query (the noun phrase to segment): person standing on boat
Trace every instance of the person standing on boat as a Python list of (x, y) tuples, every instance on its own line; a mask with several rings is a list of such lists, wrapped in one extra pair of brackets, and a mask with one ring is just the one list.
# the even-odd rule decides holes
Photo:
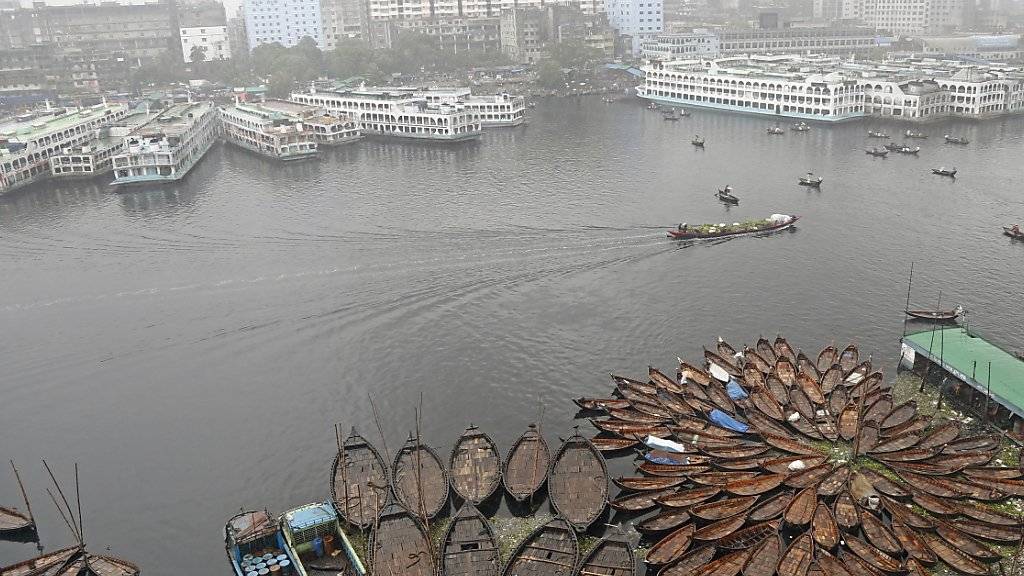
[(1015, 224), (1011, 227), (1011, 232), (1012, 232), (1016, 235), (1022, 234), (1020, 230), (1019, 225)]
[(680, 223), (678, 226), (678, 231), (685, 232), (686, 232), (688, 227), (687, 223), (683, 222), (685, 223)]

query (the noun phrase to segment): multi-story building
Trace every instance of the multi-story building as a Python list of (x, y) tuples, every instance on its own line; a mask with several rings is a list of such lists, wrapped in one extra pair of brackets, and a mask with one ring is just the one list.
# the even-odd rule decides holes
[(306, 37), (312, 38), (322, 50), (326, 46), (322, 29), (323, 23), (320, 7), (320, 0), (245, 0), (244, 11), (247, 38), (250, 50), (261, 44), (279, 43), (286, 47), (293, 47)]
[(670, 60), (703, 58), (708, 59), (718, 58), (720, 52), (718, 35), (706, 29), (696, 29), (689, 33), (665, 34), (659, 34), (641, 44), (641, 56), (646, 59)]
[[(374, 44), (379, 47), (389, 47), (394, 38), (402, 34), (420, 34), (431, 38), (439, 49), (457, 53), (496, 53), (500, 51), (501, 36), (500, 31), (500, 19), (496, 17), (436, 17), (398, 20), (386, 22), (378, 22), (374, 29), (379, 38)], [(386, 33), (381, 31), (386, 28), (390, 29)]]
[(65, 148), (85, 144), (94, 138), (96, 130), (111, 123), (118, 121), (128, 115), (128, 108), (121, 104), (102, 104), (87, 108), (67, 108), (51, 109), (20, 115), (0, 124), (0, 195), (51, 175), (50, 158)]
[(529, 64), (546, 57), (553, 46), (562, 42), (578, 40), (604, 58), (610, 58), (614, 55), (615, 32), (608, 24), (606, 15), (588, 13), (574, 6), (555, 5), (541, 8), (516, 8), (502, 11), (500, 30), (502, 52), (517, 62)]
[(606, 7), (610, 26), (616, 30), (619, 35), (627, 38), (630, 54), (639, 54), (643, 42), (663, 31), (663, 9), (662, 0), (607, 0)]
[(403, 20), (427, 18), (472, 18), (499, 17), (506, 10), (518, 9), (541, 8), (549, 6), (560, 6), (578, 9), (585, 14), (601, 14), (605, 12), (606, 4), (605, 0), (369, 0), (369, 15), (372, 20)]
[(667, 104), (696, 106), (781, 117), (828, 121), (846, 120), (867, 116), (895, 117), (915, 121), (954, 116), (980, 118), (1009, 113), (1024, 113), (1024, 71), (1004, 66), (983, 66), (944, 61), (915, 59), (880, 63), (820, 57), (776, 56), (729, 57), (715, 61), (685, 60), (666, 62), (655, 61), (646, 67), (646, 83), (638, 89), (638, 96)]
[(56, 97), (56, 84), (52, 75), (56, 62), (54, 54), (55, 46), (51, 44), (32, 44), (34, 45), (8, 48), (0, 48), (0, 106), (17, 107)]
[(192, 63), (194, 52), (202, 52), (204, 61), (229, 59), (231, 55), (231, 44), (224, 7), (220, 2), (210, 1), (201, 3), (184, 5), (179, 7), (179, 34), (183, 58), (186, 63)]
[(367, 4), (362, 0), (321, 0), (320, 8), (323, 21), (323, 34), (325, 49), (329, 51), (335, 49), (339, 43), (352, 39), (366, 39), (369, 33)]
[(153, 120), (125, 137), (123, 150), (113, 158), (114, 178), (112, 185), (153, 184), (172, 182), (183, 178), (202, 158), (219, 137), (220, 125), (218, 111), (212, 102), (189, 103), (176, 104), (163, 111)]
[(1024, 58), (1024, 49), (1021, 45), (1021, 38), (1019, 34), (1010, 34), (1006, 35), (970, 35), (935, 37), (930, 36), (920, 38), (923, 54), (929, 57), (940, 58), (944, 57), (959, 58), (965, 57), (987, 61), (1010, 61)]
[(856, 19), (870, 27), (904, 35), (918, 35), (928, 33), (939, 33), (951, 31), (962, 25), (965, 12), (965, 0), (842, 0), (842, 14), (844, 19)]
[(356, 118), (363, 133), (431, 141), (455, 142), (479, 138), (482, 132), (482, 124), (478, 115), (461, 104), (429, 104), (425, 98), (403, 91), (384, 88), (376, 89), (360, 87), (356, 90), (323, 90), (313, 89), (306, 93), (292, 93), (290, 100), (306, 105), (321, 107), (333, 114), (343, 114)]
[(37, 60), (34, 65), (49, 65), (43, 72), (46, 83), (60, 94), (71, 94), (129, 87), (132, 70), (151, 63), (168, 53), (177, 54), (180, 48), (177, 38), (176, 10), (172, 0), (135, 0), (67, 5), (53, 5), (37, 2), (29, 6), (4, 10), (0, 19), (0, 52), (39, 46), (48, 50), (45, 60)]

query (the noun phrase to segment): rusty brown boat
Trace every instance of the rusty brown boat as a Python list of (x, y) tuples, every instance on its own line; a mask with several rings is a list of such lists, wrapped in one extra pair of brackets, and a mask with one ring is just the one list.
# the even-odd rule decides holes
[(737, 576), (742, 568), (752, 555), (754, 549), (748, 549), (731, 552), (721, 557), (694, 571), (691, 576)]
[(768, 435), (764, 437), (766, 443), (784, 452), (803, 455), (814, 456), (820, 456), (821, 452), (809, 445), (794, 439), (786, 437), (780, 437)]
[(331, 492), (336, 511), (343, 520), (360, 529), (366, 529), (373, 525), (376, 515), (385, 505), (389, 491), (388, 469), (383, 459), (375, 447), (367, 441), (353, 428), (348, 437), (344, 440), (332, 466), (331, 479)]
[(635, 493), (631, 493), (617, 498), (608, 503), (610, 507), (616, 510), (626, 512), (639, 512), (649, 510), (659, 506), (657, 501), (674, 493), (675, 489), (668, 489), (663, 491), (651, 491)]
[(779, 357), (776, 361), (772, 372), (786, 387), (791, 387), (796, 385), (796, 369), (792, 361), (791, 361), (786, 357)]
[(688, 512), (685, 508), (670, 508), (650, 518), (642, 521), (635, 525), (636, 530), (642, 534), (649, 535), (676, 529), (690, 522), (691, 518)]
[(888, 452), (901, 451), (914, 446), (918, 443), (920, 437), (910, 434), (906, 434), (881, 441), (877, 443), (867, 452), (876, 454)]
[(787, 491), (775, 495), (767, 499), (755, 507), (748, 516), (748, 520), (752, 522), (761, 522), (774, 519), (780, 516), (788, 506), (794, 496), (794, 493)]
[(753, 496), (763, 494), (771, 491), (779, 487), (786, 480), (786, 474), (762, 474), (749, 478), (735, 481), (725, 484), (725, 490), (730, 493), (743, 496)]
[[(942, 478), (929, 476), (925, 476), (902, 470), (898, 470), (897, 473), (906, 483), (917, 489), (941, 498), (957, 498), (962, 495)], [(895, 494), (888, 494), (891, 496), (900, 497)]]
[(941, 448), (958, 437), (961, 431), (960, 425), (952, 421), (947, 421), (936, 426), (925, 436), (921, 440), (918, 445), (921, 448), (929, 449), (934, 448)]
[(902, 549), (905, 550), (909, 557), (917, 559), (919, 561), (930, 565), (935, 563), (937, 559), (935, 555), (927, 546), (914, 530), (902, 522), (894, 519), (892, 523), (892, 532), (898, 540)]
[(705, 420), (695, 417), (683, 415), (676, 418), (676, 424), (670, 427), (674, 433), (680, 436), (687, 435), (696, 435), (699, 437), (730, 438), (738, 439), (741, 435), (735, 431), (726, 429), (713, 425)]
[(863, 416), (864, 423), (872, 423), (879, 424), (893, 408), (893, 402), (892, 398), (888, 396), (884, 396), (879, 398), (872, 403), (868, 404)]
[(518, 502), (523, 502), (531, 498), (546, 481), (548, 468), (550, 463), (550, 452), (547, 444), (535, 424), (530, 424), (527, 430), (514, 444), (506, 456), (503, 467), (502, 480), (507, 492)]
[(640, 441), (635, 439), (606, 436), (598, 436), (591, 437), (591, 441), (597, 449), (603, 452), (613, 452), (635, 448), (640, 445)]
[(427, 445), (418, 442), (411, 433), (406, 443), (394, 457), (392, 489), (399, 503), (404, 507), (421, 517), (434, 518), (447, 503), (449, 495), (449, 477), (446, 469), (437, 453)]
[(845, 387), (838, 386), (830, 393), (828, 406), (831, 413), (835, 415), (839, 415), (847, 405), (849, 400)]
[(854, 441), (858, 447), (858, 453), (868, 453), (878, 442), (879, 434), (879, 430), (874, 423), (865, 423), (860, 426), (860, 431)]
[(722, 338), (720, 336), (717, 338), (716, 349), (719, 355), (726, 357), (733, 357), (737, 355), (737, 350)]
[(871, 361), (863, 361), (851, 370), (844, 370), (844, 377), (843, 381), (845, 385), (850, 386), (856, 385), (862, 382), (870, 375), (872, 366)]
[(838, 466), (832, 470), (832, 472), (822, 480), (818, 487), (817, 491), (819, 496), (830, 497), (838, 495), (844, 488), (849, 478), (850, 470), (847, 466)]
[(753, 457), (763, 454), (769, 450), (768, 445), (760, 445), (749, 443), (739, 445), (701, 448), (701, 451), (705, 454), (716, 458), (727, 459), (741, 459)]
[(920, 437), (925, 430), (930, 426), (930, 417), (919, 415), (916, 417), (912, 418), (903, 424), (879, 431), (882, 438), (888, 438), (903, 434), (913, 434)]
[(856, 345), (850, 343), (841, 353), (838, 360), (839, 363), (844, 372), (849, 372), (857, 366), (859, 359), (859, 351)]
[(722, 460), (715, 462), (714, 466), (719, 469), (729, 471), (759, 470), (764, 459), (761, 455), (740, 459)]
[(833, 365), (837, 365), (839, 358), (839, 351), (835, 346), (831, 345), (824, 347), (816, 358), (816, 365), (819, 371), (823, 373), (830, 369)]
[(727, 498), (711, 502), (707, 502), (691, 506), (689, 510), (691, 515), (695, 517), (710, 521), (715, 521), (725, 519), (747, 511), (757, 500), (757, 496)]
[(597, 428), (602, 431), (624, 437), (631, 438), (646, 436), (650, 435), (656, 437), (665, 438), (669, 437), (671, 433), (668, 428), (662, 425), (652, 424), (644, 424), (636, 423), (620, 420), (608, 419), (602, 420), (590, 419), (591, 423)]
[[(788, 422), (792, 429), (813, 440), (824, 440), (824, 436), (814, 424), (812, 421), (797, 413), (798, 417)], [(792, 412), (786, 415), (791, 418)]]
[(643, 398), (636, 398), (630, 399), (630, 405), (632, 410), (639, 413), (647, 415), (648, 418), (658, 418), (662, 420), (671, 420), (673, 415), (660, 401), (657, 397), (649, 399)]
[(778, 576), (806, 576), (812, 560), (813, 546), (813, 542), (809, 533), (805, 533), (795, 538), (780, 558), (779, 563), (776, 569)]
[(679, 371), (684, 379), (702, 386), (706, 386), (711, 380), (711, 376), (704, 370), (679, 359)]
[(705, 388), (712, 403), (724, 412), (731, 414), (735, 414), (736, 406), (726, 392), (723, 384), (714, 381)]
[(1021, 528), (992, 524), (975, 520), (957, 519), (956, 522), (957, 527), (964, 532), (978, 538), (1001, 543), (1018, 543), (1020, 539)]
[(764, 461), (762, 465), (764, 469), (774, 473), (789, 475), (791, 472), (788, 467), (794, 462), (799, 460), (803, 461), (805, 468), (814, 467), (822, 464), (827, 461), (827, 457), (818, 454), (812, 455), (806, 455), (799, 454), (795, 455), (769, 459)]
[(614, 484), (625, 490), (639, 491), (663, 490), (679, 486), (688, 480), (684, 477), (652, 477), (642, 476), (640, 477), (619, 477), (612, 480)]
[(650, 380), (655, 386), (661, 390), (677, 394), (682, 393), (684, 389), (676, 381), (655, 368), (649, 366), (648, 368)]
[(999, 435), (983, 435), (963, 438), (948, 442), (941, 451), (946, 454), (955, 454), (965, 452), (992, 451), (998, 449), (1001, 441)]
[(792, 388), (789, 393), (789, 407), (796, 411), (807, 421), (813, 421), (815, 413), (815, 408), (808, 396), (799, 388)]
[(711, 466), (707, 465), (685, 465), (663, 464), (646, 461), (637, 466), (638, 471), (645, 474), (655, 476), (663, 476), (684, 477), (709, 471), (711, 470)]
[(852, 530), (859, 525), (859, 516), (857, 508), (853, 499), (849, 492), (843, 491), (837, 498), (833, 506), (834, 517), (838, 525), (845, 530)]
[(971, 479), (971, 483), (978, 486), (998, 491), (1005, 494), (1016, 496), (1024, 496), (1024, 481), (1017, 479), (996, 479), (975, 477)]
[(998, 479), (1018, 479), (1024, 476), (1024, 472), (1016, 468), (1012, 468), (996, 466), (987, 466), (983, 467), (968, 467), (963, 470), (964, 475), (970, 478)]
[(376, 522), (376, 529), (371, 532), (369, 548), (372, 552), (371, 573), (376, 574), (399, 573), (412, 576), (433, 576), (437, 570), (433, 545), (424, 527), (414, 512), (397, 503), (391, 503), (381, 510)]
[(708, 364), (713, 364), (717, 365), (724, 370), (730, 375), (736, 378), (742, 377), (742, 371), (732, 360), (724, 358), (724, 357), (716, 353), (705, 349), (704, 354), (705, 359)]
[(657, 386), (652, 383), (644, 382), (612, 374), (611, 377), (620, 391), (624, 392), (628, 390), (635, 394), (651, 397), (655, 397), (657, 393)]
[(635, 554), (632, 547), (622, 537), (606, 537), (601, 539), (573, 572), (573, 576), (635, 576), (637, 571)]
[(765, 539), (778, 534), (780, 523), (778, 520), (757, 523), (738, 530), (724, 536), (715, 542), (716, 547), (723, 549), (748, 549), (756, 546)]
[(972, 576), (987, 576), (991, 573), (987, 566), (974, 558), (960, 551), (938, 535), (928, 532), (920, 532), (919, 535), (929, 548), (944, 562), (959, 572)]
[(966, 501), (959, 501), (955, 505), (959, 513), (970, 518), (987, 523), (1000, 525), (1010, 527), (1016, 527), (1020, 526), (1018, 518), (991, 508), (977, 505)]
[(827, 476), (831, 474), (832, 468), (830, 464), (826, 463), (817, 466), (809, 467), (794, 473), (787, 477), (785, 484), (790, 487), (799, 489), (808, 487), (813, 485), (815, 486)]
[(112, 576), (139, 576), (141, 569), (131, 562), (110, 556), (89, 553), (83, 545), (78, 545), (54, 551), (5, 567), (0, 567), (0, 576), (79, 576), (89, 575)]
[(808, 525), (812, 520), (817, 502), (816, 493), (816, 486), (810, 486), (797, 493), (784, 512), (783, 518), (787, 524), (798, 527)]
[(743, 576), (774, 576), (779, 561), (783, 552), (782, 543), (776, 532), (774, 532), (769, 535), (754, 549), (754, 553), (741, 569)]
[(910, 462), (925, 460), (934, 456), (938, 453), (936, 449), (911, 448), (909, 449), (885, 453), (880, 453), (875, 455), (876, 459), (886, 462), (893, 462), (897, 463)]
[(681, 558), (689, 548), (693, 542), (696, 529), (693, 524), (689, 524), (680, 528), (669, 534), (653, 545), (647, 553), (644, 559), (647, 564), (660, 565), (669, 564)]
[(756, 389), (750, 393), (750, 399), (751, 403), (767, 416), (773, 420), (782, 421), (784, 417), (782, 405), (777, 402), (771, 394), (766, 390), (760, 389)]
[(933, 530), (935, 527), (935, 522), (931, 519), (915, 512), (912, 508), (882, 495), (881, 500), (884, 508), (889, 512), (893, 519), (919, 530)]
[(833, 549), (839, 542), (839, 528), (832, 513), (824, 502), (818, 502), (811, 523), (811, 531), (812, 537), (815, 543), (822, 548), (829, 550)]
[(440, 576), (498, 576), (501, 565), (497, 540), (489, 522), (471, 502), (467, 501), (459, 510), (448, 526), (442, 539), (440, 560), (441, 568)]
[(759, 474), (755, 471), (713, 471), (699, 474), (690, 475), (690, 479), (697, 484), (708, 486), (715, 486), (722, 487), (731, 482), (752, 478)]
[(705, 541), (716, 541), (726, 536), (735, 532), (742, 527), (745, 522), (744, 516), (740, 515), (713, 522), (697, 530), (693, 535), (694, 540)]
[(592, 398), (583, 397), (573, 399), (573, 401), (580, 409), (590, 411), (604, 411), (611, 408), (625, 409), (630, 407), (630, 403), (628, 399), (612, 398)]
[(911, 494), (907, 487), (903, 486), (876, 472), (867, 468), (865, 468), (858, 471), (859, 474), (866, 478), (873, 487), (881, 493), (891, 497), (900, 498), (910, 496)]
[(883, 552), (893, 555), (898, 555), (902, 549), (899, 542), (896, 538), (882, 522), (877, 516), (863, 509), (860, 512), (860, 517), (862, 529), (868, 541), (872, 545)]
[[(567, 522), (560, 518), (556, 518), (532, 532), (525, 540), (520, 543), (512, 553), (502, 572), (503, 576), (518, 576), (522, 575), (539, 576), (571, 576), (578, 560), (579, 552), (577, 537), (574, 531)], [(372, 574), (386, 574), (376, 571)]]
[(762, 435), (770, 435), (779, 437), (783, 437), (790, 433), (788, 429), (782, 426), (779, 422), (768, 417), (760, 410), (753, 406), (745, 410), (745, 415), (748, 422), (755, 432)]
[(848, 569), (848, 566), (837, 558), (827, 551), (819, 548), (816, 553), (816, 562), (825, 575), (832, 576), (854, 576)]
[(792, 347), (785, 338), (778, 334), (777, 336), (772, 344), (772, 347), (777, 357), (785, 357), (795, 364), (796, 360), (796, 353)]
[(883, 572), (892, 573), (897, 573), (901, 571), (901, 566), (898, 561), (870, 544), (854, 536), (848, 535), (844, 538), (847, 547), (857, 556), (874, 568)]
[(912, 498), (913, 502), (928, 512), (935, 515), (949, 516), (956, 515), (960, 510), (945, 499), (936, 497), (921, 491), (912, 490)]
[(812, 377), (817, 382), (820, 378), (822, 374), (818, 369), (814, 362), (801, 351), (797, 353), (796, 366), (799, 373), (804, 373)]
[(694, 410), (689, 404), (685, 402), (681, 396), (664, 392), (660, 392), (658, 398), (658, 402), (665, 408), (675, 417), (687, 416), (695, 414)]
[(784, 405), (788, 404), (789, 398), (788, 388), (782, 380), (772, 371), (765, 379), (765, 384), (766, 388), (772, 396), (779, 404)]
[(449, 466), (452, 488), (461, 499), (477, 505), (493, 496), (501, 486), (501, 457), (497, 447), (491, 438), (476, 427), (471, 425), (458, 440), (451, 453)]
[(917, 403), (913, 400), (908, 400), (892, 409), (882, 420), (880, 424), (880, 428), (885, 429), (899, 426), (909, 421), (917, 415)]
[(825, 405), (826, 401), (825, 395), (820, 387), (816, 378), (804, 372), (800, 372), (797, 376), (797, 384), (811, 402), (819, 406)]
[(774, 363), (777, 358), (777, 355), (770, 341), (763, 337), (760, 337), (755, 344), (755, 351), (769, 363)]
[(921, 562), (914, 558), (908, 558), (906, 562), (906, 569), (909, 576), (929, 576), (928, 572)]
[(658, 572), (658, 576), (690, 576), (692, 572), (706, 565), (711, 561), (715, 554), (715, 547), (710, 545), (705, 545), (690, 551), (678, 559), (675, 563), (664, 567)]
[(1001, 555), (989, 547), (959, 530), (951, 524), (947, 522), (937, 521), (936, 531), (940, 537), (961, 552), (979, 560), (986, 562), (992, 562), (1001, 559)]
[(585, 438), (577, 433), (564, 441), (556, 453), (548, 475), (548, 490), (550, 502), (557, 513), (578, 531), (583, 531), (600, 516), (606, 505), (609, 493), (607, 468), (603, 455)]
[(640, 424), (659, 425), (671, 421), (671, 419), (663, 416), (656, 416), (633, 408), (631, 403), (631, 407), (623, 409), (615, 408), (611, 408), (605, 411), (611, 418), (635, 424)]

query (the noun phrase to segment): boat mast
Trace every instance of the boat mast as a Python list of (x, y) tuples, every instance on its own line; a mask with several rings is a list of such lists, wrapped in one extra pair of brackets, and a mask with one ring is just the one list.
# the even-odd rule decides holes
[(421, 421), (423, 398), (422, 389), (419, 398), (419, 406), (415, 412), (415, 420), (416, 440), (415, 449), (417, 494), (419, 505), (421, 515), (429, 538), (430, 526), (423, 495), (421, 458), (422, 454), (421, 433)]
[(903, 335), (906, 336), (908, 319), (906, 312), (909, 311), (909, 306), (910, 302), (912, 281), (914, 264), (913, 261), (911, 264), (910, 273), (908, 281), (908, 287), (904, 318), (904, 323)]
[[(344, 443), (341, 438), (340, 423), (336, 423), (335, 426), (336, 439), (338, 451), (339, 464), (341, 468), (343, 488), (345, 493), (344, 503), (345, 511), (345, 516), (349, 517), (350, 511), (349, 492), (347, 478), (347, 455)], [(360, 515), (360, 522), (363, 521), (362, 515)]]

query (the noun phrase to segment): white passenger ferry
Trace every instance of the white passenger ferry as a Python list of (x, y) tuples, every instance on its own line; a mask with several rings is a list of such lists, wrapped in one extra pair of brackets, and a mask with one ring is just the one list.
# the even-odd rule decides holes
[(439, 142), (458, 142), (477, 139), (482, 133), (482, 123), (477, 114), (467, 109), (465, 104), (451, 103), (429, 103), (425, 97), (416, 95), (402, 89), (375, 89), (361, 88), (357, 90), (333, 91), (321, 91), (313, 88), (307, 93), (292, 93), (290, 100), (302, 104), (321, 107), (334, 114), (345, 114), (356, 118), (363, 133)]
[(126, 137), (158, 117), (159, 113), (138, 110), (125, 117), (95, 131), (93, 138), (84, 144), (65, 146), (50, 158), (51, 173), (56, 178), (89, 178), (113, 172), (113, 158), (124, 150)]
[(49, 108), (0, 121), (0, 195), (52, 175), (50, 158), (66, 148), (84, 145), (94, 138), (97, 129), (124, 118), (129, 112), (128, 107), (122, 104), (108, 104), (104, 102), (95, 106), (80, 108)]
[(266, 102), (257, 103), (240, 103), (221, 109), (221, 117), (224, 129), (224, 137), (227, 142), (271, 158), (286, 161), (306, 159), (316, 157), (319, 151), (313, 128), (304, 122), (300, 112), (303, 107), (291, 103), (290, 109), (279, 102), (273, 105)]
[(408, 89), (412, 94), (424, 97), (429, 104), (463, 104), (466, 110), (476, 114), (484, 128), (493, 127), (507, 127), (518, 126), (524, 123), (526, 118), (526, 103), (524, 97), (505, 93), (489, 95), (473, 95), (468, 87), (460, 88), (429, 88), (425, 89), (413, 88)]
[(124, 150), (113, 158), (114, 178), (112, 185), (119, 186), (134, 184), (171, 182), (183, 178), (205, 154), (217, 139), (220, 128), (217, 108), (210, 102), (176, 104), (161, 113), (152, 121), (125, 137)]

